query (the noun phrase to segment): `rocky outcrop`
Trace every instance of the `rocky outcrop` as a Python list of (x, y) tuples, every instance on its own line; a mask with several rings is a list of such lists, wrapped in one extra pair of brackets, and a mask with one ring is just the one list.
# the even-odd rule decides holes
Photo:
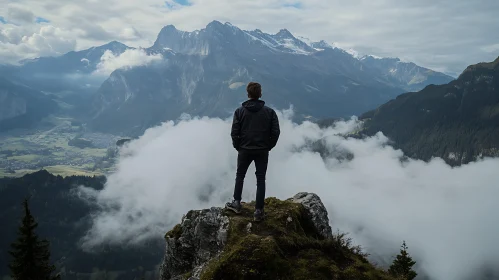
[(331, 228), (329, 224), (328, 213), (321, 200), (316, 194), (312, 193), (300, 192), (290, 199), (289, 200), (296, 203), (301, 203), (305, 208), (308, 211), (309, 217), (318, 232), (322, 237), (327, 239), (333, 237)]
[(202, 269), (204, 264), (212, 258), (217, 256), (225, 246), (227, 239), (227, 233), (229, 222), (229, 218), (221, 208), (212, 208), (207, 210), (191, 211), (183, 217), (182, 222), (171, 231), (166, 234), (166, 251), (161, 270), (161, 279), (181, 279), (188, 278), (183, 274), (191, 272), (193, 277), (198, 277)]
[(243, 204), (242, 215), (236, 215), (221, 208), (190, 211), (183, 217), (181, 222), (165, 235), (166, 243), (165, 255), (161, 267), (160, 280), (176, 280), (187, 279), (191, 280), (226, 279), (378, 279), (392, 279), (385, 272), (374, 267), (360, 254), (344, 242), (343, 237), (333, 236), (329, 222), (327, 211), (317, 194), (302, 192), (287, 200), (283, 201), (273, 198), (266, 198), (266, 219), (260, 223), (253, 222), (252, 217), (254, 202)]

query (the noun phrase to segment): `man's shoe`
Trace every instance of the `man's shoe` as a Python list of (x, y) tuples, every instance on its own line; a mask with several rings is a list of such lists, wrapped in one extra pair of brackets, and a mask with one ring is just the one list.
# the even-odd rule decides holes
[(263, 220), (264, 218), (264, 210), (262, 209), (256, 209), (254, 213), (254, 220), (255, 222), (259, 222)]
[(230, 210), (238, 214), (241, 213), (242, 206), (241, 205), (240, 201), (236, 200), (231, 201), (233, 202), (227, 202), (225, 206), (225, 208)]

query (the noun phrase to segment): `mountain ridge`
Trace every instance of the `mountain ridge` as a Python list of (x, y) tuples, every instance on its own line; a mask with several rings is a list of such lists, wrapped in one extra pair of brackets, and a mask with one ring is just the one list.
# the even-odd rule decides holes
[(231, 24), (212, 21), (204, 29), (188, 32), (179, 30), (173, 25), (163, 26), (151, 48), (141, 49), (140, 55), (162, 59), (160, 63), (130, 67), (124, 66), (115, 70), (108, 77), (105, 71), (96, 74), (97, 66), (102, 62), (104, 53), (111, 51), (114, 57), (106, 59), (117, 59), (120, 65), (133, 54), (120, 57), (126, 50), (134, 49), (116, 41), (84, 50), (71, 52), (57, 57), (44, 57), (25, 61), (19, 66), (0, 66), (0, 75), (10, 80), (53, 95), (74, 108), (76, 113), (64, 111), (99, 131), (135, 135), (140, 134), (146, 129), (167, 120), (174, 120), (184, 113), (195, 115), (215, 117), (227, 117), (236, 106), (244, 100), (245, 94), (242, 85), (254, 80), (261, 82), (266, 92), (264, 99), (271, 105), (279, 109), (296, 108), (296, 120), (338, 117), (348, 117), (359, 114), (380, 105), (399, 94), (421, 88), (430, 83), (441, 84), (450, 81), (450, 77), (413, 64), (407, 65), (399, 61), (395, 65), (384, 65), (377, 62), (368, 63), (346, 51), (324, 41), (314, 42), (295, 36), (285, 28), (274, 34), (265, 33), (258, 29), (246, 31)]
[(499, 58), (492, 62), (470, 65), (456, 80), (444, 85), (430, 85), (418, 92), (405, 93), (360, 117), (366, 120), (364, 134), (373, 135), (380, 131), (394, 141), (395, 146), (402, 149), (407, 156), (428, 161), (433, 157), (440, 157), (449, 164), (453, 166), (464, 164), (487, 157), (495, 157), (499, 155)]
[[(263, 97), (269, 104), (282, 110), (293, 104), (299, 118), (347, 117), (375, 107), (409, 89), (406, 83), (385, 75), (378, 69), (365, 64), (343, 50), (332, 47), (317, 49), (298, 39), (284, 28), (274, 35), (265, 33), (259, 30), (245, 31), (231, 24), (214, 21), (202, 29), (190, 32), (181, 31), (172, 25), (163, 26), (152, 47), (144, 50), (151, 54), (160, 54), (164, 57), (161, 65), (148, 65), (126, 70), (118, 69), (102, 84), (94, 99), (91, 124), (95, 130), (139, 134), (145, 129), (166, 120), (176, 119), (183, 113), (214, 117), (227, 117), (236, 106), (244, 100), (245, 94), (240, 85), (253, 80), (261, 82), (265, 91), (272, 93)], [(444, 76), (442, 83), (453, 78)], [(327, 43), (323, 41), (320, 45), (327, 47)]]
[(16, 83), (0, 76), (0, 132), (6, 131), (11, 129), (20, 128), (30, 128), (40, 119), (52, 113), (56, 112), (57, 108), (57, 104), (48, 96), (41, 92), (24, 85)]

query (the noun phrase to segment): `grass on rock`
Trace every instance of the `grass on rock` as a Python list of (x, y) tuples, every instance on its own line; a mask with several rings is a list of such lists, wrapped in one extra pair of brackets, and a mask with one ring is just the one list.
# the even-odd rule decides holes
[[(258, 223), (253, 221), (254, 202), (243, 204), (242, 213), (238, 215), (226, 210), (230, 220), (228, 240), (223, 252), (206, 265), (201, 276), (201, 280), (220, 279), (270, 279), (274, 280), (283, 279), (323, 279), (346, 280), (375, 279), (386, 280), (395, 279), (382, 270), (369, 263), (358, 247), (353, 247), (349, 239), (343, 234), (336, 234), (333, 239), (324, 239), (317, 232), (307, 215), (307, 211), (301, 204), (288, 201), (282, 201), (272, 197), (266, 199), (266, 216), (264, 221)], [(177, 238), (181, 235), (181, 226), (177, 226), (165, 235)]]

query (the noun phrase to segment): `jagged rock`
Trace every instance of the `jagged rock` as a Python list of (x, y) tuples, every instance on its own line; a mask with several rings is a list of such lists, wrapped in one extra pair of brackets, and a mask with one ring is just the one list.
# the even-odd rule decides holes
[(315, 193), (300, 192), (289, 200), (297, 203), (301, 203), (307, 210), (310, 218), (320, 235), (324, 238), (332, 238), (332, 232), (331, 228), (329, 224), (328, 213), (321, 200)]
[[(161, 267), (161, 279), (170, 279), (174, 280), (187, 278), (189, 271), (193, 271), (188, 279), (197, 279), (203, 267), (206, 262), (220, 253), (227, 241), (227, 233), (229, 222), (229, 218), (224, 212), (222, 208), (214, 208), (197, 211), (190, 211), (187, 215), (183, 217), (181, 224), (177, 225), (173, 230), (166, 234), (166, 251), (163, 263)], [(331, 238), (332, 234), (327, 215), (327, 211), (318, 196), (312, 193), (302, 192), (287, 200), (297, 203), (301, 203), (307, 211), (311, 220), (317, 231), (324, 238)], [(251, 234), (252, 226), (251, 222), (246, 225), (246, 232)], [(290, 224), (293, 220), (290, 215), (285, 221)]]
[(229, 217), (223, 214), (223, 209), (214, 207), (209, 209), (188, 212), (183, 218), (181, 224), (176, 226), (173, 230), (167, 233), (165, 237), (166, 241), (166, 252), (161, 269), (161, 279), (183, 279), (188, 278), (184, 275), (192, 271), (192, 277), (198, 277), (203, 265), (209, 260), (217, 255), (223, 248), (227, 240), (227, 232), (229, 221)]
[(300, 193), (285, 201), (274, 198), (266, 198), (266, 219), (258, 223), (253, 222), (254, 202), (243, 204), (242, 213), (238, 215), (220, 208), (214, 208), (197, 211), (191, 211), (183, 217), (181, 223), (166, 234), (166, 252), (161, 268), (161, 280), (258, 279), (375, 279), (394, 280), (389, 275), (371, 265), (360, 252), (349, 246), (342, 236), (333, 237), (326, 209), (318, 196), (311, 193)]

